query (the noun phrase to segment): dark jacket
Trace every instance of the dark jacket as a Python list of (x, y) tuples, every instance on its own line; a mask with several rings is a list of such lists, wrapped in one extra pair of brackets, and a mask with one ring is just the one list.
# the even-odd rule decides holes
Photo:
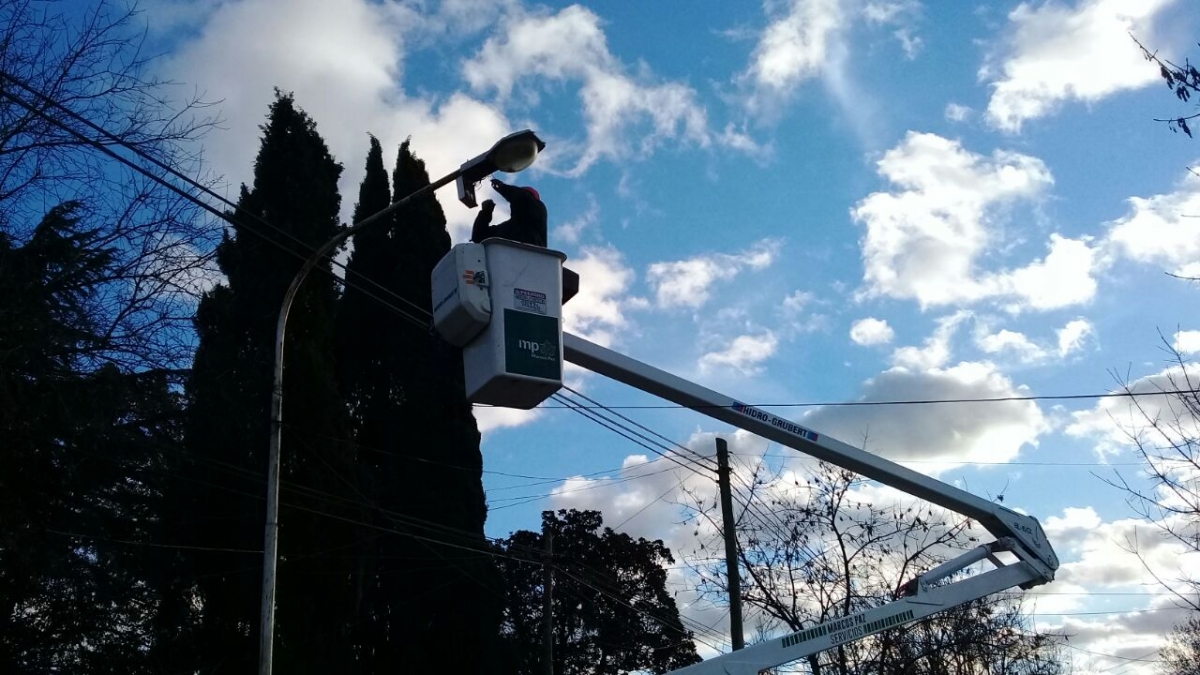
[(472, 232), (471, 241), (477, 243), (491, 237), (498, 237), (543, 247), (547, 246), (547, 210), (544, 204), (530, 192), (523, 188), (498, 182), (493, 188), (510, 203), (511, 216), (509, 220), (494, 226), (490, 225), (493, 203), (485, 202), (475, 221)]

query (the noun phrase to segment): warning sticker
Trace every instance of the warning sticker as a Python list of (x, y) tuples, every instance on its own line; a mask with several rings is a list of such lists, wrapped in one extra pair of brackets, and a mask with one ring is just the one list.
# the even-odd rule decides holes
[(546, 314), (547, 297), (545, 293), (518, 288), (514, 288), (514, 308), (523, 311), (532, 312), (544, 315)]

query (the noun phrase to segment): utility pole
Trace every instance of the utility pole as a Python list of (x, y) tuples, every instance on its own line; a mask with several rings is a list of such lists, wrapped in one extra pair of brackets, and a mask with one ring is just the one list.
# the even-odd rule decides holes
[(543, 519), (543, 541), (544, 547), (543, 570), (543, 639), (545, 675), (554, 675), (553, 648), (554, 636), (553, 613), (553, 598), (554, 572), (552, 560), (553, 552), (553, 530), (550, 524), (554, 517), (553, 511), (544, 511), (542, 515)]
[(718, 466), (718, 480), (721, 503), (723, 532), (724, 538), (730, 611), (732, 649), (736, 651), (744, 647), (742, 612), (740, 590), (740, 576), (738, 563), (736, 534), (731, 495), (730, 472), (727, 443), (725, 439), (718, 437), (716, 441)]

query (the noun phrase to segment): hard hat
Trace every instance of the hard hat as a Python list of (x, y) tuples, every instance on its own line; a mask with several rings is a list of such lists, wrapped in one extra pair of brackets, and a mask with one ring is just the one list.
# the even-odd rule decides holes
[(521, 188), (529, 192), (539, 201), (541, 201), (539, 192), (533, 187), (526, 186)]

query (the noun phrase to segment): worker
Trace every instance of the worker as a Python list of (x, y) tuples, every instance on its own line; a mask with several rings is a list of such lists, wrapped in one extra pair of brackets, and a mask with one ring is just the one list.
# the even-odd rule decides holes
[(509, 220), (494, 226), (490, 225), (495, 203), (490, 199), (483, 202), (473, 226), (471, 241), (477, 243), (493, 236), (543, 247), (547, 246), (547, 210), (536, 189), (529, 187), (512, 186), (493, 178), (491, 182), (491, 187), (509, 202), (511, 214)]

